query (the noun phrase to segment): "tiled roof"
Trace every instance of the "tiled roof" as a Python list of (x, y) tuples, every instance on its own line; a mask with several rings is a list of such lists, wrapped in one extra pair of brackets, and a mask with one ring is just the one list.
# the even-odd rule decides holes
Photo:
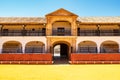
[(46, 23), (46, 19), (41, 17), (0, 17), (0, 23)]
[[(46, 20), (46, 18), (42, 17), (0, 17), (0, 24), (5, 23), (34, 23), (35, 24), (44, 23), (48, 22)], [(118, 17), (78, 17), (77, 20), (78, 21), (82, 23), (120, 23), (120, 16)]]
[(120, 23), (120, 16), (118, 17), (79, 17), (77, 20), (82, 23), (82, 22), (85, 23)]

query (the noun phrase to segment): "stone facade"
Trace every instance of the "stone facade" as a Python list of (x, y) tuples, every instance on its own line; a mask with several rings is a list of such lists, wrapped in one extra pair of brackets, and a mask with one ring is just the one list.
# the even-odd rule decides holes
[[(73, 13), (61, 8), (53, 12), (46, 15), (45, 18), (37, 17), (30, 17), (32, 18), (24, 17), (20, 18), (18, 17), (14, 18), (16, 17), (9, 18), (11, 17), (0, 17), (0, 31), (1, 29), (0, 36), (1, 34), (0, 41), (0, 53), (2, 54), (6, 52), (8, 53), (12, 53), (12, 51), (10, 52), (11, 49), (13, 49), (13, 53), (20, 53), (16, 50), (21, 50), (20, 54), (21, 53), (25, 54), (26, 52), (26, 47), (28, 43), (32, 43), (27, 47), (28, 51), (31, 50), (30, 53), (49, 53), (54, 54), (54, 47), (57, 45), (61, 45), (62, 47), (64, 43), (66, 45), (69, 46), (65, 49), (67, 49), (66, 55), (67, 53), (68, 57), (71, 53), (97, 53), (95, 54), (104, 53), (119, 53), (120, 51), (120, 17), (80, 17), (77, 15)], [(18, 45), (22, 45), (18, 47), (19, 49), (17, 49), (14, 47)], [(41, 45), (36, 45), (39, 43)]]

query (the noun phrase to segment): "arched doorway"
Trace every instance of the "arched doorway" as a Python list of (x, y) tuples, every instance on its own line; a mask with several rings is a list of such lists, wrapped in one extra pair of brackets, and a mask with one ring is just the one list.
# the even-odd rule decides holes
[(65, 64), (69, 62), (69, 58), (70, 46), (68, 44), (64, 43), (57, 43), (53, 45), (53, 55), (54, 63), (57, 64)]

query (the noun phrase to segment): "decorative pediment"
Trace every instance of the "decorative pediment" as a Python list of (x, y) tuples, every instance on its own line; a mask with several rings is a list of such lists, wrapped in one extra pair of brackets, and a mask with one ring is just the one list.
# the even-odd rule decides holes
[(62, 8), (59, 9), (53, 12), (46, 15), (47, 16), (77, 16), (77, 15), (64, 9)]

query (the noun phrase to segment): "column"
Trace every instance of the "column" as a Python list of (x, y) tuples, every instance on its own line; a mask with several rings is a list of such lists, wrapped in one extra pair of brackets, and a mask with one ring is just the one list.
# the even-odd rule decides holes
[(41, 52), (45, 53), (45, 44), (43, 47), (43, 51)]
[(72, 29), (71, 27), (72, 31), (71, 29), (72, 33), (71, 31), (72, 35), (73, 36), (77, 36), (77, 30), (76, 23), (74, 22), (71, 23)]
[(45, 45), (45, 53), (47, 53), (47, 45)]
[(100, 44), (97, 44), (97, 52), (99, 55), (100, 51)]
[(2, 36), (3, 25), (0, 25), (0, 36)]
[(100, 25), (95, 26), (97, 27), (97, 36), (100, 36)]
[(72, 48), (73, 50), (72, 49), (73, 53), (76, 53), (76, 38), (73, 38), (72, 41)]
[(2, 54), (2, 44), (0, 42), (0, 54)]
[(78, 44), (76, 42), (76, 53), (78, 53)]
[(25, 44), (23, 42), (22, 47), (22, 52), (24, 55), (25, 51)]
[(26, 36), (26, 28), (25, 30), (26, 26), (27, 25), (22, 25), (23, 29), (22, 32), (22, 36)]
[(120, 52), (120, 42), (119, 44), (119, 54)]
[(118, 25), (119, 29), (119, 37), (120, 35), (120, 25)]
[(50, 39), (51, 38), (47, 38), (47, 44), (46, 49), (47, 47), (46, 51), (47, 50), (46, 52), (48, 53), (52, 53), (50, 52), (51, 50), (50, 51), (51, 47), (50, 42), (51, 44)]
[(49, 24), (47, 24), (46, 29), (46, 36), (51, 36), (52, 34), (52, 26), (49, 22)]

